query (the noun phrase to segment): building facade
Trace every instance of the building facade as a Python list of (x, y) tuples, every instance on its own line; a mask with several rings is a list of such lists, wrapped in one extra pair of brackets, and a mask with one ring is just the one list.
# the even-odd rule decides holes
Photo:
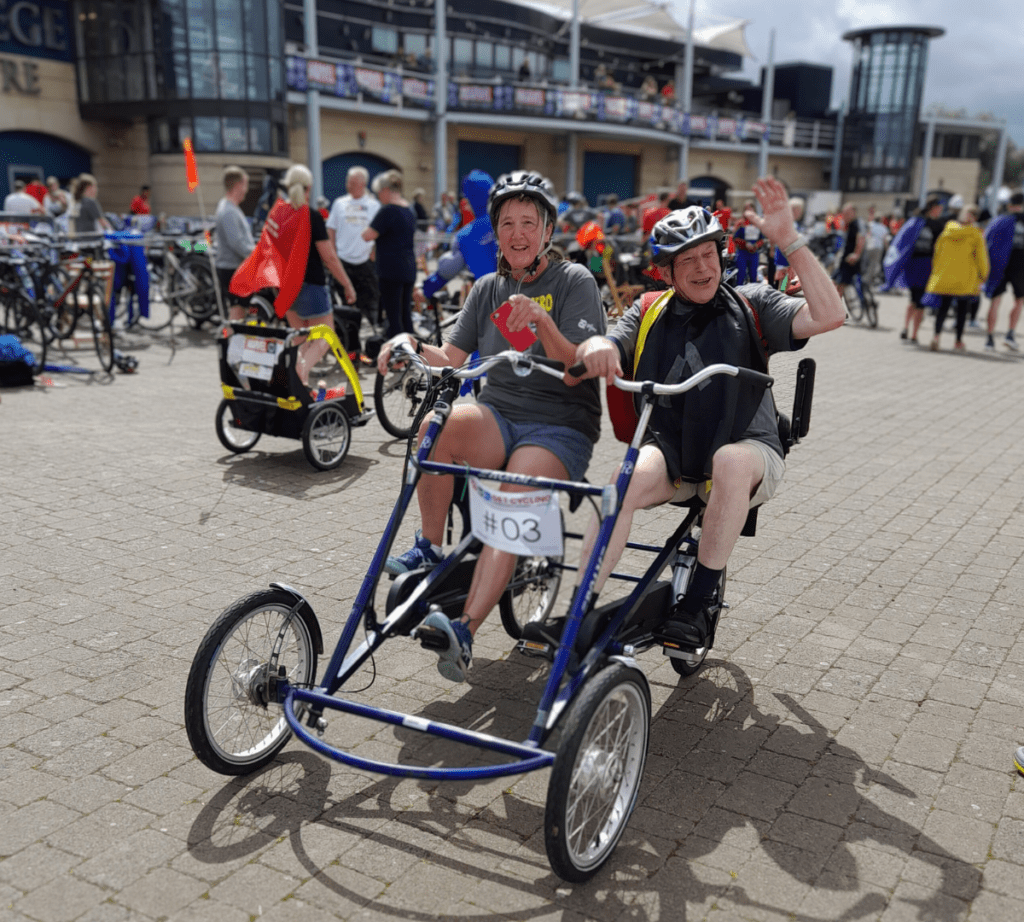
[[(55, 175), (64, 182), (86, 170), (96, 175), (104, 208), (122, 213), (142, 183), (151, 186), (155, 211), (197, 216), (201, 203), (185, 186), (181, 142), (191, 138), (197, 157), (205, 213), (214, 210), (224, 165), (241, 164), (253, 177), (253, 199), (263, 176), (297, 162), (309, 163), (329, 199), (341, 193), (349, 166), (403, 170), (407, 193), (420, 186), (430, 203), (475, 166), (496, 174), (527, 165), (551, 177), (560, 191), (582, 191), (591, 202), (605, 192), (629, 198), (688, 179), (695, 196), (741, 201), (764, 166), (797, 193), (832, 191), (891, 208), (938, 184), (972, 199), (977, 193), (977, 134), (994, 126), (961, 126), (956, 142), (951, 127), (915, 124), (910, 160), (900, 181), (875, 180), (865, 156), (865, 128), (852, 129), (853, 109), (847, 119), (844, 145), (836, 146), (840, 120), (822, 104), (832, 71), (819, 65), (779, 65), (772, 104), (764, 106), (760, 89), (738, 79), (745, 47), (741, 25), (694, 33), (692, 105), (683, 106), (685, 30), (578, 22), (523, 0), (450, 0), (441, 11), (432, 0), (0, 0), (0, 195), (17, 179)], [(315, 8), (316, 30), (310, 29), (305, 10)]]

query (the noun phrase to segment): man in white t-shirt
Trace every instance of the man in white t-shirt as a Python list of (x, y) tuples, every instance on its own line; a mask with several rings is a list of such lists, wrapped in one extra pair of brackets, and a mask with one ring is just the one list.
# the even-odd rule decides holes
[(868, 219), (864, 259), (862, 266), (862, 278), (872, 285), (877, 285), (881, 275), (882, 259), (889, 237), (888, 230), (884, 223), (876, 217), (874, 205), (868, 208)]
[(22, 215), (43, 214), (43, 209), (40, 203), (25, 191), (26, 185), (23, 180), (16, 180), (13, 185), (13, 191), (5, 197), (2, 210), (9, 213)]
[(347, 193), (334, 201), (326, 222), (329, 237), (356, 292), (355, 306), (375, 325), (378, 321), (379, 301), (379, 288), (376, 267), (373, 257), (374, 242), (364, 240), (362, 235), (379, 210), (380, 204), (374, 196), (367, 191), (368, 172), (364, 167), (354, 166), (349, 169), (346, 179)]

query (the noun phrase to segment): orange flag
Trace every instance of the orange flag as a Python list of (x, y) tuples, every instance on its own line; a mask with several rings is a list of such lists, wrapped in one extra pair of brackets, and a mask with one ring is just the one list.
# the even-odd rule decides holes
[(199, 184), (197, 168), (191, 140), (186, 138), (183, 142), (183, 146), (185, 157), (187, 186), (190, 193), (194, 193)]

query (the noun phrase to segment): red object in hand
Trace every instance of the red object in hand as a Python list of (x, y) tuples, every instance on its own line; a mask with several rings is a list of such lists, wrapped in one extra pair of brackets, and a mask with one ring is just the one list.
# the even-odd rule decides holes
[(521, 352), (528, 348), (538, 339), (528, 327), (515, 332), (508, 330), (507, 319), (512, 309), (510, 302), (506, 301), (491, 314), (491, 319), (505, 338), (514, 349)]

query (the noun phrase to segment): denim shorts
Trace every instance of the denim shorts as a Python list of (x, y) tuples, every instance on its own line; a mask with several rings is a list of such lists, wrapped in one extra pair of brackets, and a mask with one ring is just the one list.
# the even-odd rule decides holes
[(301, 319), (308, 319), (328, 315), (332, 313), (327, 287), (304, 282), (291, 308)]
[(539, 446), (551, 452), (563, 465), (568, 473), (568, 479), (577, 482), (583, 478), (593, 452), (593, 444), (583, 433), (569, 427), (553, 425), (548, 423), (514, 423), (506, 419), (490, 405), (482, 404), (492, 413), (501, 433), (505, 448), (506, 460), (517, 447), (528, 445)]

